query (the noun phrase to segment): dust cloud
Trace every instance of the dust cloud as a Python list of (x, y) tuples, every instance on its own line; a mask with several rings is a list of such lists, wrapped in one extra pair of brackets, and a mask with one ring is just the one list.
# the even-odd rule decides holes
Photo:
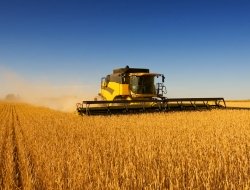
[(30, 81), (21, 76), (15, 72), (8, 70), (4, 68), (0, 67), (0, 99), (4, 99), (12, 97), (12, 100), (19, 101), (39, 106), (43, 106), (49, 108), (66, 112), (74, 112), (76, 109), (76, 103), (80, 102), (83, 100), (93, 100), (98, 90), (98, 89), (94, 90), (93, 91), (94, 87), (87, 85), (74, 85), (70, 84), (62, 85), (53, 85), (53, 83), (48, 82), (38, 82)]

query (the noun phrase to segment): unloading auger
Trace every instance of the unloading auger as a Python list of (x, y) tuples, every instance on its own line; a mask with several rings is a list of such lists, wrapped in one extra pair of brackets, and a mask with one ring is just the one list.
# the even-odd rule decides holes
[(218, 108), (226, 108), (226, 104), (224, 98), (220, 97), (214, 98), (168, 98), (164, 96), (167, 92), (164, 84), (165, 80), (165, 76), (163, 74), (155, 73), (151, 73), (149, 69), (137, 68), (131, 68), (128, 65), (124, 68), (114, 69), (112, 73), (101, 79), (101, 87), (100, 92), (94, 101), (82, 101), (81, 103), (77, 103), (77, 112), (82, 115), (84, 114), (88, 115), (111, 114), (128, 114), (132, 113), (155, 112), (163, 112), (179, 110), (196, 110)]

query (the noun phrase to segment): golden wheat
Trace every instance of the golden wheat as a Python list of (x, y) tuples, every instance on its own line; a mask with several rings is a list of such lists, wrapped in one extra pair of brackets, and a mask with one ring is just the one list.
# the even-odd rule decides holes
[(230, 107), (245, 107), (249, 108), (250, 106), (250, 100), (240, 101), (234, 100), (230, 100), (232, 101), (226, 101), (226, 105)]
[(250, 111), (224, 110), (217, 110), (198, 112), (185, 112), (144, 114), (138, 115), (81, 117), (74, 114), (58, 112), (49, 109), (22, 104), (6, 103), (0, 103), (0, 110), (0, 160), (0, 180), (2, 189), (12, 189), (16, 188), (31, 189), (250, 189)]

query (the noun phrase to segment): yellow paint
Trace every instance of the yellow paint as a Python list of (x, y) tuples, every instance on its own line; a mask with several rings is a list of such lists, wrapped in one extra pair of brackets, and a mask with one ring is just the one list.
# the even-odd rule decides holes
[[(130, 96), (129, 84), (128, 86), (128, 84), (121, 84), (114, 82), (109, 82), (107, 86), (108, 87), (101, 88), (101, 95), (107, 100), (114, 100), (115, 97), (120, 96)], [(106, 89), (109, 88), (110, 90)], [(110, 91), (113, 90), (113, 92)]]

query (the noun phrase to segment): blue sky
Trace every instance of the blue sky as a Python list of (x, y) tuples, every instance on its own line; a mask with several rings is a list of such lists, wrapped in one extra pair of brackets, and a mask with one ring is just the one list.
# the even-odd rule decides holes
[(39, 84), (45, 82), (53, 86), (77, 86), (81, 88), (88, 87), (94, 94), (98, 92), (100, 78), (112, 72), (113, 69), (126, 66), (150, 68), (154, 72), (164, 73), (167, 79), (166, 84), (168, 91), (168, 97), (204, 97), (219, 96), (231, 99), (250, 99), (250, 2), (246, 0), (198, 0), (194, 1), (168, 0), (76, 0), (69, 1), (43, 0), (32, 1), (22, 0), (1, 0), (0, 5), (0, 68), (13, 72), (24, 80)]

